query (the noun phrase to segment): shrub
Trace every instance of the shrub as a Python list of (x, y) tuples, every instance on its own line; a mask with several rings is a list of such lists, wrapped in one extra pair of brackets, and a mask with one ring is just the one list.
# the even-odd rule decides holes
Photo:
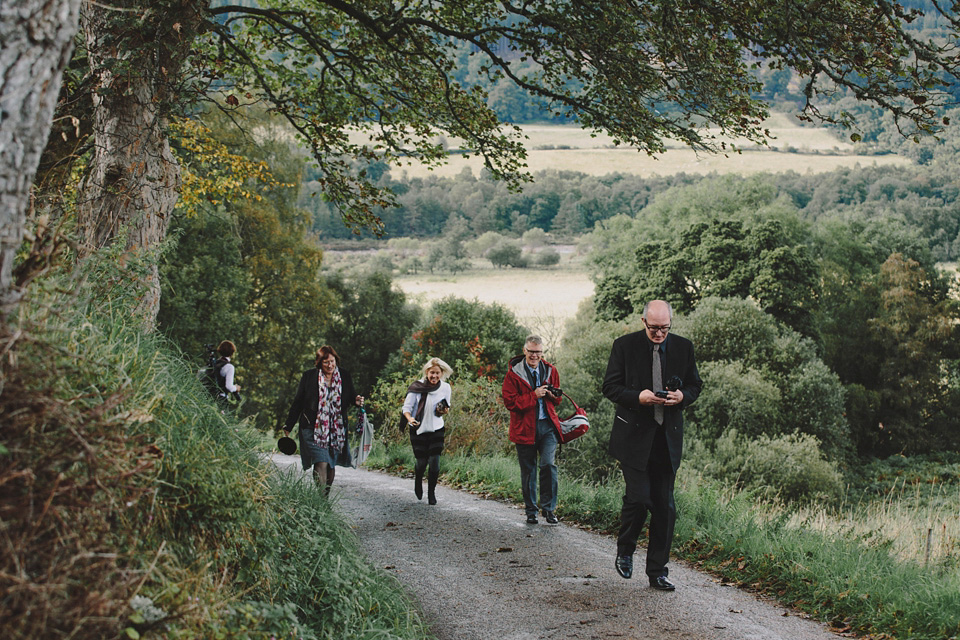
[(742, 361), (759, 366), (771, 360), (775, 341), (780, 332), (774, 319), (766, 314), (751, 301), (741, 298), (704, 298), (694, 311), (684, 318), (675, 321), (675, 331), (694, 342), (698, 362), (727, 360), (732, 361)]
[(845, 416), (844, 391), (839, 379), (819, 358), (813, 342), (779, 323), (749, 300), (737, 299), (705, 298), (691, 314), (674, 319), (675, 330), (694, 342), (705, 390), (688, 412), (703, 438), (717, 438), (729, 428), (751, 438), (764, 434), (771, 436), (791, 432), (809, 433), (823, 443), (823, 449), (831, 459), (844, 460), (852, 450), (850, 428)]
[(553, 266), (559, 264), (561, 257), (559, 253), (554, 248), (547, 248), (536, 254), (535, 262), (539, 266)]
[(498, 377), (505, 374), (510, 357), (519, 353), (526, 332), (518, 323), (514, 315), (503, 306), (498, 304), (488, 305), (475, 300), (469, 301), (453, 297), (448, 297), (433, 304), (426, 315), (427, 320), (420, 324), (413, 333), (404, 340), (399, 350), (392, 354), (380, 376), (399, 373), (410, 382), (428, 357), (439, 357), (451, 364), (461, 361), (475, 367), (474, 376), (488, 375)]
[(744, 489), (753, 491), (766, 499), (780, 499), (786, 502), (835, 502), (842, 494), (844, 485), (842, 475), (833, 464), (825, 459), (816, 438), (807, 434), (791, 434), (774, 437), (764, 435), (754, 438), (745, 437), (730, 429), (717, 440), (712, 453), (705, 455), (702, 441), (690, 447), (688, 463), (693, 463), (704, 475)]
[(547, 240), (547, 234), (543, 229), (534, 227), (522, 233), (521, 241), (524, 246), (531, 248), (537, 248), (545, 245)]
[(788, 375), (783, 385), (783, 403), (784, 429), (812, 435), (820, 441), (825, 451), (830, 451), (832, 459), (840, 459), (853, 454), (850, 426), (844, 416), (844, 391), (836, 375), (820, 359), (804, 363)]
[(522, 249), (519, 243), (513, 240), (506, 240), (488, 250), (486, 255), (493, 265), (499, 267), (503, 267), (507, 266), (514, 267), (523, 268), (527, 266), (527, 261), (522, 255)]
[(760, 371), (748, 368), (737, 362), (704, 362), (698, 367), (704, 383), (704, 390), (696, 402), (686, 410), (687, 417), (695, 426), (695, 433), (701, 438), (708, 440), (715, 439), (732, 429), (750, 437), (756, 437), (762, 434), (778, 434), (781, 430), (781, 394), (776, 385), (765, 379)]
[[(162, 635), (167, 638), (317, 638), (424, 637), (425, 629), (398, 584), (366, 563), (350, 531), (310, 482), (278, 480), (274, 467), (262, 464), (255, 450), (261, 434), (219, 412), (188, 366), (157, 335), (144, 333), (126, 300), (114, 301), (99, 278), (96, 296), (63, 294), (45, 315), (40, 308), (37, 282), (17, 319), (23, 332), (4, 335), (2, 345), (11, 356), (0, 362), (0, 450), (5, 450), (0, 477), (0, 516), (5, 528), (5, 549), (0, 559), (0, 627), (10, 639), (58, 636), (86, 639)], [(60, 281), (50, 288), (72, 291)]]
[(414, 255), (407, 258), (400, 263), (399, 269), (402, 274), (407, 274), (411, 273), (415, 275), (419, 273), (424, 268), (423, 261), (417, 256)]
[(465, 249), (468, 254), (473, 257), (483, 257), (489, 249), (502, 243), (505, 239), (503, 235), (493, 231), (487, 231), (474, 240), (465, 241)]

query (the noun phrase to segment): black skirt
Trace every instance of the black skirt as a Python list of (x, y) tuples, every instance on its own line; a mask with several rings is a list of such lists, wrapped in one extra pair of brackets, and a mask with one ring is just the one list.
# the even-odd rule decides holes
[(415, 458), (423, 458), (441, 454), (444, 446), (445, 428), (442, 428), (436, 431), (416, 435), (416, 427), (410, 426), (410, 439)]

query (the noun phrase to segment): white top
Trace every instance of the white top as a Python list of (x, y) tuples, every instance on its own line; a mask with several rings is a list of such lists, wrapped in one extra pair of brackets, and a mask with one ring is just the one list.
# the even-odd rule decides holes
[(222, 366), (220, 370), (225, 379), (225, 387), (228, 392), (232, 393), (236, 392), (238, 388), (234, 383), (235, 367), (229, 362), (229, 358), (226, 357), (227, 363)]
[[(421, 423), (415, 433), (419, 434), (436, 431), (444, 427), (444, 422), (443, 417), (435, 416), (434, 409), (441, 399), (446, 399), (448, 403), (451, 403), (451, 387), (447, 382), (441, 381), (438, 390), (427, 393), (426, 406)], [(416, 408), (421, 394), (415, 393), (408, 393), (405, 399), (402, 410), (414, 417), (416, 416)]]

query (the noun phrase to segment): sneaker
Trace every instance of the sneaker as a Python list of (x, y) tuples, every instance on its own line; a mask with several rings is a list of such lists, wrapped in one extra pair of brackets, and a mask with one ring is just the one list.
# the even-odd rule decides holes
[(547, 525), (558, 525), (558, 519), (553, 511), (545, 511), (544, 514)]
[(536, 516), (537, 515), (531, 514), (526, 516), (526, 523), (529, 524), (538, 524), (538, 520)]

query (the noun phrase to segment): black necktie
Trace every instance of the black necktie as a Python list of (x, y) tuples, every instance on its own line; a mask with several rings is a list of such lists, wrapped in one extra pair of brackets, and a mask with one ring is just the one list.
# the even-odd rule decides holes
[[(654, 344), (653, 348), (652, 367), (652, 384), (655, 391), (663, 390), (661, 364), (659, 348), (660, 344)], [(659, 404), (654, 404), (654, 418), (657, 424), (663, 425), (663, 405)]]

